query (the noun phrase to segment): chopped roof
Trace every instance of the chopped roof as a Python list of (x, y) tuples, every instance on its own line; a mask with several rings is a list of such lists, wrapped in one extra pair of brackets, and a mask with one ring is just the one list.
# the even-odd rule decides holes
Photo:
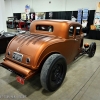
[(75, 24), (82, 25), (80, 23), (71, 21), (72, 20), (68, 20), (56, 19), (42, 19), (38, 20), (34, 20), (37, 21), (45, 21), (56, 22), (67, 23), (71, 24)]

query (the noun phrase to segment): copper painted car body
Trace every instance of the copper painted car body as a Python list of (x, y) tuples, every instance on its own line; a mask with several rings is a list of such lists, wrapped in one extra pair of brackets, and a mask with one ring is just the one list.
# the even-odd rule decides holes
[[(4, 61), (1, 63), (3, 67), (4, 67), (14, 72), (19, 75), (25, 79), (27, 79), (31, 77), (40, 69), (41, 69), (41, 66), (46, 58), (50, 55), (54, 53), (57, 53), (62, 55), (65, 57), (67, 64), (71, 63), (80, 52), (81, 52), (83, 44), (83, 35), (81, 29), (82, 28), (81, 24), (67, 20), (36, 20), (32, 22), (30, 26), (30, 34), (25, 34), (17, 36), (12, 39), (8, 45), (5, 56)], [(73, 28), (73, 35), (69, 36), (69, 31), (72, 26)], [(13, 60), (15, 59), (14, 53), (19, 55), (19, 58), (17, 60)], [(78, 35), (76, 35), (77, 27), (79, 28), (79, 32)], [(52, 28), (52, 31), (49, 31), (48, 27)]]
[[(81, 26), (79, 23), (63, 20), (64, 21), (56, 20), (37, 20), (39, 21), (34, 21), (31, 23), (30, 30), (30, 34), (28, 35), (29, 34), (20, 35), (11, 40), (11, 41), (8, 46), (7, 49), (4, 62), (3, 63), (3, 64), (8, 66), (12, 69), (17, 71), (22, 74), (26, 75), (30, 73), (31, 72), (36, 71), (40, 66), (43, 60), (49, 55), (53, 53), (59, 53), (63, 55), (66, 59), (68, 65), (71, 61), (75, 60), (74, 59), (76, 55), (77, 56), (80, 51), (80, 47), (81, 41), (83, 38), (82, 32), (80, 30), (80, 35), (76, 36), (75, 33), (76, 30), (74, 30), (74, 32), (73, 36), (70, 37), (68, 33), (69, 33), (69, 30), (70, 26), (78, 27), (82, 27)], [(36, 25), (49, 25), (53, 26), (53, 32), (44, 31), (38, 30), (36, 30)], [(23, 56), (22, 62), (16, 61), (12, 59), (12, 56), (14, 52), (21, 53)], [(28, 62), (27, 64), (26, 60), (28, 57), (30, 60), (29, 64)], [(10, 52), (10, 55), (7, 53)]]

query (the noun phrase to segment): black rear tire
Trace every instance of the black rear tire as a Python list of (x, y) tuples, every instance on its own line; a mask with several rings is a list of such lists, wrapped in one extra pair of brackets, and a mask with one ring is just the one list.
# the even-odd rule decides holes
[(45, 89), (49, 91), (54, 91), (58, 89), (62, 83), (65, 77), (67, 69), (67, 66), (65, 58), (60, 54), (53, 54), (49, 56), (44, 63), (41, 71), (40, 80), (43, 87)]
[(90, 44), (88, 56), (91, 57), (93, 57), (95, 53), (96, 49), (96, 43), (94, 42)]

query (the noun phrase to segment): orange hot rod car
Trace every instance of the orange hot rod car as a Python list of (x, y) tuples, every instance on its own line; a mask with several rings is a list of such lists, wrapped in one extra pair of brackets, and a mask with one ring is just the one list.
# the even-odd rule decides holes
[(16, 80), (22, 84), (24, 84), (24, 81), (34, 76), (34, 74), (41, 71), (40, 76), (40, 80), (42, 85), (45, 89), (50, 91), (54, 91), (58, 89), (62, 83), (66, 74), (67, 69), (67, 65), (81, 55), (86, 54), (88, 54), (89, 57), (93, 57), (95, 53), (96, 49), (96, 43), (94, 42), (89, 45), (87, 42), (83, 47), (83, 37), (82, 28), (81, 24), (67, 20), (36, 20), (32, 22), (30, 26), (30, 34), (25, 34), (17, 36), (12, 39), (8, 45), (5, 56), (4, 60), (0, 65), (5, 68), (12, 72), (16, 73), (18, 75)]

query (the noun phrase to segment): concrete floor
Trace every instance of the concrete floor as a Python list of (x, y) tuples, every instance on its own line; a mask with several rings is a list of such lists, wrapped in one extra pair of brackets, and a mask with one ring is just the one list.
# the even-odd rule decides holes
[[(62, 85), (57, 91), (50, 93), (43, 89), (40, 82), (39, 75), (37, 75), (30, 80), (25, 83), (25, 85), (20, 85), (16, 80), (16, 75), (1, 67), (0, 68), (0, 100), (36, 100), (100, 100), (100, 41), (96, 40), (92, 40), (86, 39), (83, 41), (86, 42), (90, 43), (94, 41), (97, 43), (97, 48), (95, 56), (92, 58), (90, 58), (86, 55), (83, 56), (78, 59), (68, 66), (68, 70), (64, 81)], [(4, 55), (3, 53), (1, 56), (0, 54), (0, 62), (2, 62), (2, 57), (3, 59)]]

